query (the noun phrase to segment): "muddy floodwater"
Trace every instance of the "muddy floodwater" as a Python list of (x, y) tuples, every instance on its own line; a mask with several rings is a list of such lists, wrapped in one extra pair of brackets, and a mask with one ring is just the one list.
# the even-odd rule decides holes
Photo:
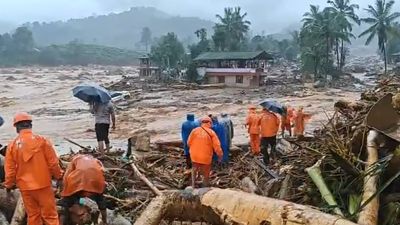
[[(283, 94), (277, 94), (276, 89), (268, 87), (256, 90), (231, 88), (219, 89), (202, 89), (198, 90), (182, 89), (143, 93), (140, 102), (135, 104), (117, 108), (117, 129), (111, 133), (113, 146), (124, 147), (126, 139), (136, 132), (145, 129), (151, 134), (152, 141), (163, 140), (176, 140), (180, 138), (180, 126), (185, 117), (186, 113), (193, 112), (197, 117), (206, 115), (210, 113), (217, 114), (224, 112), (230, 114), (235, 126), (235, 132), (234, 143), (242, 143), (247, 141), (246, 131), (243, 125), (249, 104), (256, 104), (266, 98), (272, 98), (294, 107), (303, 106), (305, 111), (313, 115), (306, 129), (307, 133), (311, 133), (314, 128), (320, 126), (322, 122), (326, 120), (326, 115), (333, 113), (333, 103), (339, 99), (354, 100), (359, 99), (359, 91), (333, 89), (315, 90), (306, 84), (302, 91), (288, 91)], [(70, 138), (84, 145), (96, 145), (93, 116), (89, 113), (87, 104), (77, 99), (72, 96), (72, 88), (82, 82), (92, 81), (102, 84), (108, 84), (120, 80), (123, 75), (110, 73), (115, 67), (57, 67), (53, 68), (33, 67), (0, 69), (0, 113), (7, 122), (0, 129), (0, 143), (5, 144), (16, 135), (12, 123), (12, 116), (19, 111), (25, 111), (31, 113), (34, 119), (34, 131), (51, 139), (61, 153), (67, 151), (71, 148), (77, 150), (78, 148), (65, 142), (64, 137)], [(124, 67), (124, 76), (137, 76), (136, 68)]]

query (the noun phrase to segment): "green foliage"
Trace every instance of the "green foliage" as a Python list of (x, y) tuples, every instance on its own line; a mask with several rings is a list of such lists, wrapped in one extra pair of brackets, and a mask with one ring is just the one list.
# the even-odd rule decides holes
[(199, 74), (197, 72), (197, 66), (194, 62), (190, 63), (186, 72), (186, 79), (190, 82), (196, 83), (199, 82)]
[(37, 64), (50, 66), (65, 65), (83, 65), (92, 64), (115, 65), (124, 65), (133, 64), (138, 58), (139, 54), (133, 51), (119, 49), (117, 48), (83, 44), (77, 41), (73, 41), (65, 45), (52, 45), (47, 47), (35, 48), (35, 46), (32, 34), (26, 27), (20, 27), (11, 35), (7, 33), (0, 36), (0, 66), (11, 66)]
[[(351, 43), (351, 38), (356, 38), (352, 33), (353, 27), (353, 23), (360, 24), (360, 20), (354, 11), (360, 7), (355, 4), (351, 4), (351, 0), (329, 0), (328, 3), (330, 6), (320, 10), (318, 6), (312, 5), (310, 7), (310, 11), (304, 14), (302, 22), (303, 24), (299, 37), (301, 56), (302, 67), (303, 71), (315, 73), (314, 74), (317, 79), (325, 79), (327, 74), (338, 75), (337, 71), (341, 71), (345, 64), (348, 53), (348, 49), (345, 45)], [(336, 67), (335, 69), (334, 62), (336, 61)], [(333, 59), (336, 54), (336, 59)]]
[(159, 65), (163, 67), (167, 67), (168, 68), (172, 67), (176, 67), (180, 62), (181, 64), (185, 54), (184, 48), (182, 44), (174, 33), (169, 33), (166, 35), (161, 37), (156, 45), (152, 46), (151, 51), (151, 59)]
[(385, 66), (385, 74), (387, 71), (387, 45), (389, 35), (396, 35), (396, 29), (394, 29), (394, 22), (400, 17), (400, 13), (396, 12), (392, 13), (393, 6), (395, 2), (392, 0), (386, 2), (386, 0), (376, 0), (375, 7), (369, 5), (367, 9), (364, 10), (371, 16), (360, 20), (365, 23), (372, 25), (366, 30), (360, 34), (360, 37), (369, 35), (365, 44), (369, 45), (373, 39), (377, 36), (378, 38), (378, 46), (380, 51), (383, 55)]
[(299, 35), (297, 31), (293, 32), (292, 33), (292, 38), (291, 40), (287, 39), (284, 39), (280, 41), (275, 39), (271, 36), (265, 36), (257, 35), (252, 38), (249, 43), (248, 49), (252, 51), (257, 51), (264, 50), (268, 52), (273, 52), (277, 55), (291, 61), (296, 60), (299, 53), (299, 44), (298, 35)]
[(400, 51), (400, 37), (396, 34), (400, 34), (400, 24), (396, 22), (393, 24), (394, 34), (389, 34), (389, 36), (387, 44), (387, 51), (388, 61), (390, 62), (394, 62), (399, 60), (399, 56), (393, 56), (393, 54), (398, 54)]
[(37, 44), (41, 46), (47, 46), (53, 44), (66, 44), (75, 39), (78, 39), (85, 43), (131, 49), (134, 48), (133, 43), (140, 43), (142, 35), (143, 27), (148, 27), (152, 32), (152, 37), (159, 37), (169, 32), (173, 32), (183, 39), (189, 36), (194, 36), (193, 33), (197, 28), (204, 27), (208, 29), (212, 29), (213, 22), (193, 17), (172, 16), (166, 13), (150, 7), (134, 7), (127, 11), (106, 15), (92, 16), (80, 19), (73, 19), (66, 21), (46, 22), (40, 23), (36, 22), (26, 24), (33, 33)]
[(351, 33), (353, 28), (352, 22), (356, 23), (356, 24), (360, 25), (360, 20), (354, 11), (360, 7), (356, 4), (351, 4), (349, 0), (329, 0), (328, 3), (332, 6), (327, 8), (333, 13), (334, 18), (338, 31), (342, 33), (343, 37), (337, 37), (335, 40), (335, 53), (337, 58), (336, 66), (341, 71), (345, 64), (346, 56), (346, 49), (345, 44), (350, 42), (350, 38), (355, 38), (355, 36)]
[(236, 51), (240, 50), (241, 46), (246, 39), (246, 35), (250, 28), (249, 27), (251, 23), (247, 20), (244, 20), (248, 13), (241, 13), (241, 7), (237, 7), (233, 8), (225, 8), (223, 16), (219, 15), (216, 16), (220, 22), (215, 24), (214, 29), (214, 34), (212, 38), (214, 42), (215, 50), (220, 51)]
[(196, 44), (190, 45), (189, 48), (191, 56), (191, 59), (193, 59), (197, 57), (199, 55), (204, 52), (210, 51), (211, 47), (211, 41), (207, 39), (207, 30), (204, 28), (197, 30), (195, 33), (198, 38), (199, 38), (199, 42)]

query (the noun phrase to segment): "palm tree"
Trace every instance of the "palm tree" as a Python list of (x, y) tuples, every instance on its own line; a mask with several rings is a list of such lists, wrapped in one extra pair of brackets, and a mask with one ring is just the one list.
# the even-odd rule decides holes
[(224, 16), (216, 15), (219, 21), (214, 28), (215, 31), (219, 31), (220, 33), (222, 29), (225, 33), (225, 45), (231, 50), (236, 50), (239, 46), (240, 42), (242, 42), (245, 38), (246, 33), (250, 30), (251, 21), (245, 20), (247, 13), (241, 13), (241, 7), (236, 7), (234, 8), (224, 8)]
[[(355, 37), (352, 33), (353, 24), (350, 22), (353, 22), (360, 25), (360, 21), (359, 17), (355, 13), (355, 9), (359, 9), (359, 5), (355, 4), (350, 4), (350, 0), (329, 0), (328, 3), (332, 6), (327, 8), (334, 13), (335, 19), (336, 24), (338, 25), (340, 30), (342, 30), (347, 37), (346, 39), (355, 38)], [(345, 52), (344, 43), (347, 42), (343, 39), (337, 39), (335, 40), (337, 60), (337, 65), (340, 70), (342, 69), (345, 63)], [(340, 52), (339, 50), (340, 47)]]
[(396, 30), (393, 25), (396, 19), (400, 17), (400, 13), (398, 12), (391, 13), (395, 1), (391, 0), (387, 3), (386, 0), (376, 0), (375, 7), (369, 5), (367, 9), (365, 9), (371, 17), (361, 19), (362, 22), (372, 25), (369, 28), (359, 35), (359, 37), (369, 35), (365, 44), (369, 45), (376, 35), (378, 38), (378, 46), (380, 51), (383, 55), (385, 67), (385, 75), (387, 72), (387, 60), (386, 47), (389, 34), (395, 34)]
[(314, 72), (315, 71), (323, 71), (326, 75), (332, 66), (331, 53), (336, 40), (341, 39), (347, 41), (349, 41), (348, 37), (349, 35), (347, 31), (343, 31), (337, 24), (335, 20), (335, 16), (334, 12), (327, 8), (322, 11), (320, 11), (318, 6), (312, 5), (310, 7), (310, 11), (304, 14), (303, 19), (303, 27), (300, 35), (302, 39), (301, 43), (302, 47), (302, 52), (305, 53), (306, 51), (314, 53), (310, 54), (303, 54), (303, 58), (308, 55), (312, 55), (315, 57), (321, 57), (323, 58), (314, 61), (320, 65), (313, 65), (321, 68), (315, 68)]
[(201, 29), (195, 31), (195, 35), (198, 36), (196, 37), (200, 39), (200, 41), (205, 41), (207, 38), (207, 30), (205, 28), (201, 28)]

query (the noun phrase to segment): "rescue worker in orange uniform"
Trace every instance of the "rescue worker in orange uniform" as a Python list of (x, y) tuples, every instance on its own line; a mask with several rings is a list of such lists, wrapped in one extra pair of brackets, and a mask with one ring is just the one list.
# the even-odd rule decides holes
[(220, 142), (216, 134), (212, 129), (212, 121), (210, 117), (204, 117), (201, 121), (201, 126), (194, 129), (189, 136), (187, 144), (188, 144), (192, 163), (192, 187), (195, 187), (195, 182), (197, 175), (201, 172), (203, 176), (203, 186), (209, 186), (209, 179), (211, 168), (213, 153), (215, 152), (218, 157), (218, 161), (221, 162), (223, 154)]
[(251, 105), (253, 106), (249, 106), (249, 110), (245, 125), (247, 127), (250, 138), (250, 144), (251, 150), (254, 155), (258, 155), (260, 152), (260, 118), (256, 111), (256, 106)]
[(272, 157), (276, 157), (276, 150), (277, 134), (279, 129), (280, 121), (277, 115), (272, 112), (268, 111), (267, 109), (263, 109), (260, 121), (261, 131), (261, 151), (263, 155), (263, 160), (266, 165), (269, 163), (269, 159), (270, 159), (268, 152), (268, 147), (270, 147), (271, 151), (271, 155)]
[(303, 112), (303, 107), (299, 107), (294, 118), (294, 135), (298, 137), (300, 136), (304, 136), (305, 129), (305, 125), (306, 121), (310, 119), (311, 117), (311, 115)]
[(289, 136), (292, 136), (292, 122), (294, 115), (294, 109), (288, 106), (284, 106), (283, 109), (283, 113), (281, 119), (281, 127), (282, 137), (284, 137), (284, 134), (286, 130), (289, 132)]
[(55, 151), (50, 143), (47, 139), (32, 132), (32, 117), (26, 113), (17, 113), (13, 123), (16, 128), (18, 135), (8, 146), (5, 159), (5, 172), (6, 176), (4, 185), (9, 192), (16, 184), (20, 191), (27, 214), (28, 218), (28, 225), (58, 225), (59, 223), (54, 193), (51, 185), (52, 176), (59, 181), (62, 177), (62, 171), (59, 165), (59, 161)]
[(104, 193), (106, 184), (104, 174), (104, 169), (102, 163), (98, 160), (89, 155), (77, 155), (72, 160), (68, 166), (63, 179), (63, 187), (61, 195), (64, 198), (58, 203), (64, 207), (65, 216), (64, 221), (69, 221), (69, 208), (75, 204), (79, 204), (81, 200), (86, 197), (91, 199), (96, 202), (101, 213), (103, 224), (107, 224), (106, 203), (103, 194)]

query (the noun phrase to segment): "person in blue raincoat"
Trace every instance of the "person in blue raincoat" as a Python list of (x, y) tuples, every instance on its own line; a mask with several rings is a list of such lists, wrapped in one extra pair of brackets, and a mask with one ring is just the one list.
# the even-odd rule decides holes
[(230, 151), (231, 143), (232, 145), (232, 140), (234, 136), (234, 129), (232, 120), (229, 117), (227, 113), (222, 113), (221, 116), (221, 118), (219, 122), (224, 126), (226, 136), (228, 143), (228, 151)]
[(193, 129), (197, 128), (199, 125), (200, 124), (196, 121), (195, 120), (195, 115), (193, 114), (187, 114), (187, 120), (184, 122), (183, 122), (181, 130), (181, 135), (184, 148), (184, 154), (186, 158), (186, 165), (187, 169), (191, 169), (192, 166), (190, 157), (189, 148), (187, 144), (188, 138)]
[[(222, 150), (223, 150), (223, 156), (222, 163), (228, 163), (229, 159), (229, 154), (228, 141), (224, 126), (219, 122), (217, 117), (216, 116), (212, 116), (212, 123), (213, 121), (212, 129), (217, 135), (220, 141)], [(215, 161), (219, 160), (218, 159), (215, 153), (213, 159)]]

